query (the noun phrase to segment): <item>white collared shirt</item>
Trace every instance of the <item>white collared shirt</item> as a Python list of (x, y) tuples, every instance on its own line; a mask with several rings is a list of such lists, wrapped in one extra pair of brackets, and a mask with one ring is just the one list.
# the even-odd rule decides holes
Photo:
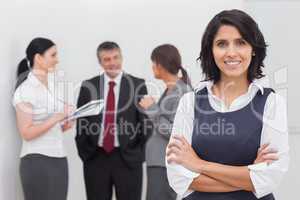
[[(64, 103), (53, 95), (38, 79), (31, 71), (27, 78), (16, 90), (13, 96), (13, 104), (15, 108), (18, 103), (27, 103), (31, 104), (32, 108), (32, 120), (33, 124), (38, 124), (43, 122), (52, 116), (55, 112), (62, 112), (64, 109)], [(20, 157), (23, 157), (28, 154), (34, 154), (36, 153), (48, 156), (55, 157), (65, 157), (66, 153), (63, 142), (63, 134), (60, 125), (56, 124), (45, 133), (38, 137), (29, 141), (22, 139), (22, 148), (21, 152)]]
[[(288, 171), (289, 159), (289, 153), (287, 117), (287, 108), (285, 100), (279, 95), (275, 93), (271, 93), (268, 97), (266, 103), (263, 116), (263, 126), (261, 136), (261, 144), (270, 143), (270, 148), (275, 148), (278, 152), (279, 159), (268, 165), (266, 163), (262, 163), (250, 165), (248, 167), (250, 171), (250, 177), (255, 189), (254, 195), (258, 198), (262, 197), (273, 192), (280, 183), (283, 176)], [(181, 98), (174, 121), (172, 132), (172, 135), (181, 134), (191, 143), (193, 130), (194, 110), (194, 101), (195, 93), (191, 92), (186, 94)], [(259, 81), (255, 80), (250, 85), (246, 94), (240, 96), (233, 101), (229, 108), (226, 107), (224, 102), (212, 93), (213, 82), (206, 82), (199, 88), (195, 90), (198, 91), (204, 87), (206, 87), (208, 91), (208, 97), (210, 105), (218, 112), (230, 112), (238, 110), (246, 106), (254, 97), (258, 90), (263, 93), (264, 91), (263, 87)], [(180, 165), (174, 163), (170, 164), (166, 163), (168, 179), (171, 187), (180, 195), (186, 197), (194, 191), (188, 189), (194, 178), (201, 176), (201, 174), (195, 173), (187, 169)]]
[[(115, 120), (114, 118), (115, 123), (116, 123), (118, 107), (118, 103), (120, 91), (121, 79), (123, 75), (123, 71), (121, 71), (118, 75), (118, 76), (113, 79), (111, 79), (105, 72), (104, 75), (104, 109), (106, 109), (107, 95), (108, 95), (109, 87), (109, 83), (110, 81), (114, 81), (115, 83), (114, 89), (115, 103), (115, 116), (114, 114)], [(104, 129), (105, 114), (106, 110), (103, 111), (102, 116), (101, 133), (99, 139), (99, 146), (101, 147), (103, 146), (104, 132), (103, 133)], [(119, 147), (118, 133), (116, 128), (115, 130), (114, 145), (115, 147)]]

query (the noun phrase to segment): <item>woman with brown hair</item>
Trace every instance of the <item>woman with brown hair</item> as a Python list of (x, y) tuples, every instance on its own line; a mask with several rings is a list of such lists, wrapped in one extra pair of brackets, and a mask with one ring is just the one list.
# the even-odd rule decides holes
[(61, 126), (62, 121), (68, 116), (71, 106), (57, 99), (53, 91), (49, 90), (50, 83), (48, 83), (48, 72), (54, 70), (58, 61), (56, 45), (50, 40), (46, 38), (36, 38), (31, 41), (26, 50), (26, 57), (20, 62), (17, 72), (17, 83), (15, 92), (13, 98), (13, 104), (16, 111), (17, 123), (18, 129), (22, 138), (22, 144), (20, 168), (20, 174), (25, 200), (66, 200), (68, 187), (68, 165), (63, 140), (63, 132), (72, 127), (73, 123), (66, 122)]
[(264, 75), (262, 70), (266, 53), (266, 45), (263, 35), (255, 21), (245, 12), (238, 10), (227, 10), (219, 13), (210, 21), (202, 38), (200, 57), (202, 70), (205, 76), (205, 83), (194, 92), (186, 94), (181, 100), (175, 117), (172, 135), (167, 149), (168, 175), (170, 184), (175, 191), (184, 196), (186, 200), (274, 200), (273, 193), (288, 169), (289, 159), (289, 153), (286, 104), (283, 98), (272, 89), (264, 86), (260, 80)]
[(146, 147), (146, 159), (148, 179), (147, 196), (147, 200), (155, 200), (159, 199), (166, 200), (176, 200), (176, 193), (171, 188), (168, 183), (165, 165), (165, 151), (169, 140), (174, 118), (179, 100), (184, 93), (191, 91), (190, 81), (186, 71), (182, 66), (180, 53), (175, 46), (168, 44), (158, 46), (154, 49), (151, 55), (152, 67), (155, 78), (163, 81), (166, 87), (166, 88), (156, 104), (152, 97), (148, 96), (144, 97), (141, 101), (140, 104), (146, 111), (149, 117), (152, 121), (154, 125), (154, 132), (147, 142)]

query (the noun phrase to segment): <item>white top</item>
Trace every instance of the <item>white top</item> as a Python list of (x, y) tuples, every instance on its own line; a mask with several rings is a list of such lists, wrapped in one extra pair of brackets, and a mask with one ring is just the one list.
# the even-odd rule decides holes
[[(27, 103), (31, 104), (32, 108), (32, 118), (33, 124), (37, 124), (41, 123), (50, 117), (56, 112), (62, 112), (64, 108), (64, 103), (54, 96), (38, 79), (32, 72), (30, 72), (27, 79), (17, 88), (13, 96), (13, 103), (14, 107), (20, 103)], [(48, 156), (55, 157), (66, 157), (66, 152), (63, 143), (63, 136), (62, 131), (59, 124), (56, 124), (45, 133), (38, 137), (29, 141), (22, 139), (22, 147), (20, 157), (23, 157), (28, 154), (32, 154), (36, 153)]]
[[(118, 76), (113, 79), (111, 79), (105, 72), (104, 75), (104, 109), (106, 109), (106, 105), (107, 97), (109, 89), (109, 82), (111, 81), (115, 82), (114, 90), (115, 102), (115, 116), (114, 114), (115, 119), (114, 120), (116, 124), (117, 111), (118, 109), (118, 103), (120, 91), (121, 79), (123, 74), (122, 70), (118, 75)], [(99, 139), (99, 146), (102, 147), (103, 145), (103, 140), (104, 136), (103, 132), (104, 130), (104, 126), (105, 114), (106, 110), (103, 111), (102, 116), (101, 133)], [(114, 145), (115, 147), (119, 147), (118, 133), (116, 128), (115, 130)]]
[[(275, 148), (278, 152), (279, 159), (268, 165), (266, 163), (262, 163), (250, 165), (248, 167), (250, 171), (250, 176), (256, 192), (254, 194), (258, 199), (268, 194), (272, 193), (279, 184), (284, 174), (287, 172), (289, 163), (289, 153), (287, 115), (287, 109), (285, 100), (282, 97), (275, 93), (271, 93), (267, 99), (263, 116), (263, 126), (261, 136), (261, 144), (270, 143), (270, 148)], [(193, 130), (194, 110), (194, 91), (186, 94), (181, 98), (174, 121), (172, 135), (181, 134), (191, 143)], [(205, 82), (205, 85), (195, 90), (198, 91), (206, 87), (208, 91), (208, 96), (209, 102), (214, 109), (219, 112), (230, 112), (238, 110), (247, 105), (254, 97), (259, 89), (262, 94), (264, 91), (263, 86), (256, 80), (252, 83), (251, 83), (246, 94), (242, 95), (233, 101), (229, 108), (226, 107), (224, 102), (212, 93), (213, 82)], [(194, 178), (198, 177), (200, 175), (189, 170), (180, 165), (173, 163), (169, 165), (166, 161), (168, 179), (171, 187), (180, 195), (187, 196), (194, 191), (188, 189)]]

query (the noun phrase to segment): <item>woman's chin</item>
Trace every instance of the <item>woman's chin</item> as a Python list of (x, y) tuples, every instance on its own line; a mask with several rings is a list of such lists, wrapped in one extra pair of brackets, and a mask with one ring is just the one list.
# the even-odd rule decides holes
[(226, 72), (224, 74), (228, 77), (236, 78), (240, 77), (244, 77), (245, 73), (243, 71), (237, 70), (226, 70)]

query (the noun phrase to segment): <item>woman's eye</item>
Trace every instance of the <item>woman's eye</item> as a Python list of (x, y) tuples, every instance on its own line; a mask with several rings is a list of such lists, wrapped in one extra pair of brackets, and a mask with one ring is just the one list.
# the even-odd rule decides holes
[(226, 42), (222, 41), (221, 41), (217, 43), (217, 46), (220, 47), (225, 47), (226, 46)]
[(241, 46), (246, 44), (246, 41), (242, 40), (238, 40), (237, 43), (237, 45)]

